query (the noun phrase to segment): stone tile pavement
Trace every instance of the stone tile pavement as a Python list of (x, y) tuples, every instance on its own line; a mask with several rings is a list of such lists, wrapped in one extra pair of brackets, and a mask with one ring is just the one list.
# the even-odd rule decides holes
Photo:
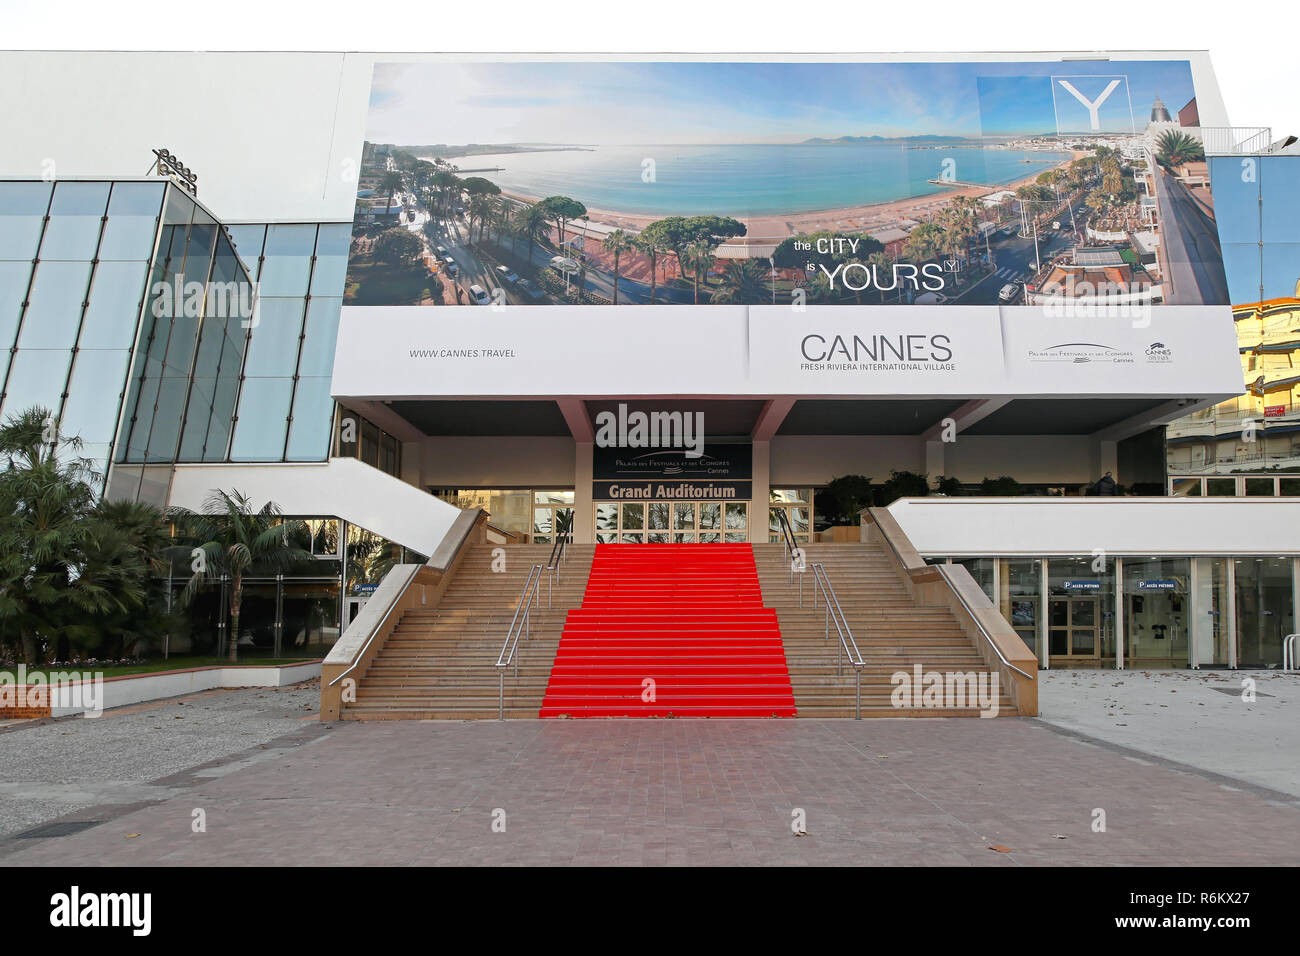
[[(1195, 864), (1294, 865), (1300, 858), (1300, 799), (1067, 733), (1037, 720), (913, 719), (909, 720), (603, 720), (484, 722), (346, 722), (298, 730), (269, 745), (273, 758), (233, 761), (158, 781), (166, 791), (136, 805), (86, 809), (67, 817), (105, 821), (75, 835), (43, 839), (0, 839), (0, 865), (82, 864), (173, 865), (338, 864), (628, 865), (687, 864), (782, 865), (1060, 865)], [(796, 808), (806, 815), (806, 836), (796, 836), (790, 828)], [(193, 810), (206, 812), (206, 833), (192, 833)], [(1092, 832), (1094, 809), (1105, 810), (1106, 833)]]

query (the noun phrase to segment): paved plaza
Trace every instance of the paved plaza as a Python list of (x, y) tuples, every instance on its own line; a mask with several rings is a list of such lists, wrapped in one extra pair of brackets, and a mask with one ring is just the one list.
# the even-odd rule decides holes
[[(316, 688), (229, 691), (109, 712), (101, 719), (48, 721), (0, 728), (0, 864), (247, 865), (270, 864), (555, 864), (964, 865), (1293, 864), (1300, 859), (1300, 798), (1286, 792), (1082, 733), (1079, 714), (1116, 692), (1102, 675), (1071, 674), (1043, 685), (1054, 724), (1034, 719), (790, 720), (621, 720), (344, 722), (326, 726), (312, 719)], [(68, 836), (31, 836), (34, 826), (53, 820), (98, 823)], [(1294, 732), (1280, 762), (1296, 752)], [(804, 820), (806, 835), (791, 831), (796, 818)], [(1093, 831), (1102, 810), (1106, 831)]]

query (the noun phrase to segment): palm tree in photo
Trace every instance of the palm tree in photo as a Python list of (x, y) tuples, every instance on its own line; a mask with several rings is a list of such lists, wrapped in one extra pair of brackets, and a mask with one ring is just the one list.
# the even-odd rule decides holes
[(1189, 162), (1202, 161), (1205, 157), (1203, 144), (1191, 136), (1179, 130), (1168, 130), (1159, 137), (1156, 144), (1156, 160), (1160, 165), (1170, 168), (1177, 168)]
[(217, 490), (210, 495), (198, 513), (185, 508), (172, 508), (170, 515), (178, 526), (179, 536), (188, 543), (177, 548), (193, 556), (192, 575), (181, 594), (181, 605), (188, 605), (200, 590), (224, 578), (230, 582), (229, 606), (230, 624), (227, 659), (235, 662), (240, 635), (240, 619), (245, 577), (251, 574), (274, 574), (289, 571), (297, 564), (313, 560), (311, 554), (299, 544), (309, 540), (309, 531), (305, 521), (284, 519), (278, 506), (271, 501), (256, 509), (248, 497), (238, 491)]
[(479, 226), (479, 241), (482, 241), (484, 224), (491, 215), (493, 208), (493, 199), (488, 195), (480, 193), (471, 196), (468, 208), (469, 223), (471, 235), (475, 221)]
[(405, 181), (401, 173), (396, 170), (386, 171), (380, 181), (380, 190), (387, 194), (387, 203), (385, 210), (386, 217), (392, 208), (394, 195), (405, 188)]
[(521, 236), (526, 237), (529, 242), (529, 264), (532, 264), (535, 245), (539, 239), (545, 237), (549, 232), (551, 217), (550, 212), (539, 204), (534, 203), (525, 206), (516, 211), (515, 216)]
[(711, 301), (717, 303), (744, 304), (760, 304), (770, 297), (771, 268), (767, 262), (760, 259), (749, 258), (729, 261), (721, 280), (719, 289), (713, 295)]
[(443, 169), (434, 174), (431, 181), (432, 188), (436, 191), (439, 197), (439, 214), (441, 218), (446, 218), (451, 202), (451, 197), (461, 181), (451, 170)]
[(668, 246), (658, 231), (647, 228), (640, 233), (634, 240), (635, 247), (650, 259), (651, 269), (651, 283), (649, 303), (654, 305), (656, 296), (657, 268), (658, 258), (660, 254), (668, 251)]
[[(885, 303), (886, 291), (891, 291), (894, 284), (893, 279), (894, 260), (885, 252), (874, 252), (868, 256), (867, 263), (872, 269), (873, 282), (877, 287), (881, 304)], [(884, 276), (889, 276), (888, 289), (880, 287)]]
[(613, 297), (612, 304), (617, 305), (618, 301), (620, 262), (622, 255), (636, 249), (636, 245), (632, 236), (623, 229), (615, 229), (608, 234), (602, 243), (602, 248), (613, 255)]
[(688, 244), (684, 250), (685, 256), (691, 267), (693, 275), (694, 303), (699, 305), (699, 296), (701, 276), (706, 275), (715, 261), (714, 246), (706, 240), (701, 239)]

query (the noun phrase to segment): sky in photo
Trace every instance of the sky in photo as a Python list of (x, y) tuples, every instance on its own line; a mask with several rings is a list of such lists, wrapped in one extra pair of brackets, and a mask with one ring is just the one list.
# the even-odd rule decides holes
[(405, 145), (486, 143), (643, 144), (797, 143), (811, 137), (940, 135), (979, 137), (1046, 133), (1087, 128), (1087, 109), (1050, 79), (1065, 75), (1090, 100), (1114, 77), (1123, 79), (1100, 110), (1103, 132), (1144, 128), (1157, 95), (1174, 114), (1195, 95), (1187, 61), (1156, 61), (867, 63), (556, 61), (393, 63), (375, 66), (366, 139)]

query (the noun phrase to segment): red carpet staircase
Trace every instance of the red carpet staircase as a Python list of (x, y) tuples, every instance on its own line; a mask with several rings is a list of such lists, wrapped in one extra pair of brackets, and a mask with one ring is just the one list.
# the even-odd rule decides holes
[(749, 545), (598, 545), (581, 607), (568, 612), (539, 717), (793, 717), (796, 712), (776, 611), (764, 607), (752, 549)]

